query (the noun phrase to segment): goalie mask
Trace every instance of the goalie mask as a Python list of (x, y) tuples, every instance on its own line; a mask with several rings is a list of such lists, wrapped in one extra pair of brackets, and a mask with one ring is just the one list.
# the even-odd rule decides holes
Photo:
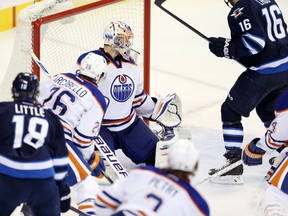
[(103, 56), (95, 54), (96, 53), (89, 53), (82, 59), (81, 64), (79, 74), (83, 75), (92, 79), (94, 80), (96, 84), (98, 84), (100, 80), (106, 76), (107, 70), (107, 62), (105, 58)]
[(105, 28), (104, 33), (104, 44), (107, 45), (111, 46), (112, 48), (116, 50), (122, 55), (124, 59), (129, 60), (130, 56), (130, 51), (133, 44), (133, 41), (134, 35), (131, 28), (126, 24), (120, 21), (116, 21), (118, 22), (112, 22)]
[(193, 173), (196, 165), (199, 159), (199, 153), (197, 149), (195, 147), (191, 140), (180, 139), (171, 144), (171, 145), (169, 149), (168, 158), (168, 168), (175, 170), (178, 170)]
[(31, 73), (25, 72), (20, 72), (16, 77), (13, 82), (12, 87), (12, 96), (14, 100), (24, 99), (28, 99), (35, 100), (36, 97), (38, 93), (39, 82), (37, 76)]

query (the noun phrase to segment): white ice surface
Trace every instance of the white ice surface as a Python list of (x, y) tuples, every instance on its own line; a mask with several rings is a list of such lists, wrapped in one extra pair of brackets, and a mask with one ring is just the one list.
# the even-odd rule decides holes
[[(199, 170), (194, 180), (196, 182), (207, 177), (207, 172), (209, 168), (221, 166), (224, 162), (222, 155), (224, 151), (224, 145), (222, 140), (220, 114), (220, 108), (230, 88), (244, 68), (235, 61), (216, 57), (209, 51), (207, 41), (200, 37), (155, 6), (152, 2), (151, 62), (151, 96), (158, 92), (162, 95), (172, 92), (178, 93), (182, 100), (184, 113), (183, 126), (191, 128), (194, 143), (199, 149), (201, 156)], [(219, 185), (208, 182), (196, 187), (208, 201), (212, 216), (249, 216), (264, 215), (254, 211), (259, 200), (259, 185), (269, 167), (267, 163), (268, 156), (265, 156), (264, 165), (256, 167), (245, 167), (244, 176), (245, 184), (241, 186)], [(167, 0), (163, 5), (206, 36), (215, 36), (230, 37), (226, 19), (229, 9), (222, 1), (194, 0)], [(15, 29), (0, 33), (0, 57), (1, 61), (0, 74), (1, 80), (6, 72), (11, 54), (15, 35)], [(249, 142), (252, 138), (262, 136), (265, 131), (255, 112), (251, 112), (251, 117), (243, 119), (245, 138), (244, 144)], [(277, 0), (285, 17), (288, 23), (288, 0)], [(66, 215), (77, 215), (70, 211)], [(18, 208), (13, 215), (19, 215)]]

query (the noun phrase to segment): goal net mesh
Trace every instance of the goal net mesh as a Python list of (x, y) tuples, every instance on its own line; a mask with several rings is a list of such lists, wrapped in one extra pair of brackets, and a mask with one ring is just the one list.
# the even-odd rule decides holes
[(145, 21), (150, 15), (150, 11), (145, 10), (145, 4), (151, 4), (148, 0), (67, 0), (46, 0), (32, 5), (22, 10), (18, 17), (18, 23), (16, 31), (16, 37), (8, 69), (1, 84), (1, 100), (11, 100), (11, 92), (12, 82), (18, 72), (28, 72), (32, 71), (38, 75), (41, 80), (46, 79), (46, 76), (33, 61), (29, 52), (32, 49), (52, 76), (58, 73), (69, 72), (73, 68), (79, 55), (85, 52), (103, 47), (103, 35), (104, 27), (112, 21), (122, 21), (128, 24), (132, 28), (134, 35), (133, 49), (141, 53), (134, 56), (143, 73), (149, 73), (149, 68), (144, 69), (145, 65), (144, 52), (149, 52), (149, 48), (146, 44), (147, 35), (145, 39)]

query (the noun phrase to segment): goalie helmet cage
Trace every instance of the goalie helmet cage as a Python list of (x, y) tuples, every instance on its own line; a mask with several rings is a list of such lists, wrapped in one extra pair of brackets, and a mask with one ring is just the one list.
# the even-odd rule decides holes
[(135, 55), (136, 60), (142, 71), (144, 76), (144, 87), (146, 92), (150, 91), (149, 81), (150, 79), (150, 27), (151, 5), (150, 0), (66, 0), (45, 0), (23, 9), (18, 16), (18, 22), (14, 46), (7, 71), (1, 84), (2, 93), (1, 100), (11, 100), (11, 89), (13, 80), (18, 72), (28, 72), (32, 71), (38, 76), (40, 80), (47, 79), (44, 73), (40, 72), (40, 68), (32, 59), (29, 51), (33, 50), (36, 55), (51, 74), (67, 72), (72, 70), (79, 55), (85, 52), (103, 47), (103, 36), (104, 28), (112, 21), (122, 21), (131, 26), (134, 34), (134, 42), (132, 48), (140, 53), (140, 55)]

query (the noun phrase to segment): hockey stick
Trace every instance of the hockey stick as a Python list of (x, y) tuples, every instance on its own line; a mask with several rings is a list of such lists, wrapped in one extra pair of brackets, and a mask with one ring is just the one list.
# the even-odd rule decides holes
[[(107, 160), (109, 164), (112, 168), (119, 178), (123, 178), (128, 176), (128, 173), (124, 167), (117, 158), (114, 153), (109, 147), (102, 137), (99, 134), (98, 137), (94, 139), (95, 143), (95, 145), (100, 152), (103, 157)], [(105, 174), (104, 175), (111, 184), (113, 182), (111, 178), (108, 179), (107, 176), (109, 175)]]
[(26, 203), (23, 203), (20, 211), (20, 215), (23, 216), (21, 215), (26, 216), (33, 216), (32, 210), (30, 208)]
[[(20, 211), (21, 215), (26, 216), (33, 216), (32, 210), (30, 208), (26, 203), (23, 203), (22, 207)], [(72, 206), (70, 206), (70, 210), (76, 213), (80, 216), (89, 216), (80, 210)]]
[(111, 185), (112, 184), (114, 183), (114, 182), (110, 176), (109, 175), (108, 176), (106, 172), (102, 172), (102, 173)]
[(89, 216), (89, 215), (76, 208), (72, 206), (70, 206), (70, 210), (76, 213), (80, 216)]
[[(98, 135), (98, 137), (94, 139), (95, 143), (95, 145), (100, 152), (103, 157), (107, 160), (109, 164), (120, 179), (121, 178), (128, 176), (128, 173), (124, 167), (119, 161), (112, 150), (109, 147), (105, 141)], [(52, 76), (45, 67), (39, 59), (32, 50), (30, 52), (31, 56), (35, 62), (50, 79)], [(105, 176), (110, 183), (113, 183), (112, 179), (103, 171), (102, 171), (104, 176)]]
[[(209, 39), (209, 38), (190, 25), (186, 22), (178, 17), (168, 10), (161, 5), (167, 0), (155, 0), (155, 2), (154, 2), (156, 6), (157, 6), (164, 11), (181, 23), (191, 30), (199, 36), (204, 39), (210, 43), (214, 44)], [(234, 59), (237, 62), (244, 67), (247, 68), (247, 67), (238, 61)]]
[(204, 39), (210, 43), (212, 43), (207, 36), (206, 36), (193, 27), (183, 20), (178, 17), (162, 6), (162, 4), (167, 0), (155, 0), (155, 2), (154, 2), (156, 6), (157, 6), (168, 14), (181, 23), (191, 30), (199, 36)]
[(222, 175), (233, 169), (242, 164), (242, 160), (240, 160), (236, 162), (229, 165), (223, 169), (204, 179), (194, 184), (193, 185), (193, 186), (197, 186), (213, 179), (214, 178)]
[(31, 56), (35, 62), (42, 70), (45, 74), (47, 76), (50, 78), (52, 77), (52, 76), (44, 66), (39, 59), (31, 49), (30, 52), (29, 52)]

